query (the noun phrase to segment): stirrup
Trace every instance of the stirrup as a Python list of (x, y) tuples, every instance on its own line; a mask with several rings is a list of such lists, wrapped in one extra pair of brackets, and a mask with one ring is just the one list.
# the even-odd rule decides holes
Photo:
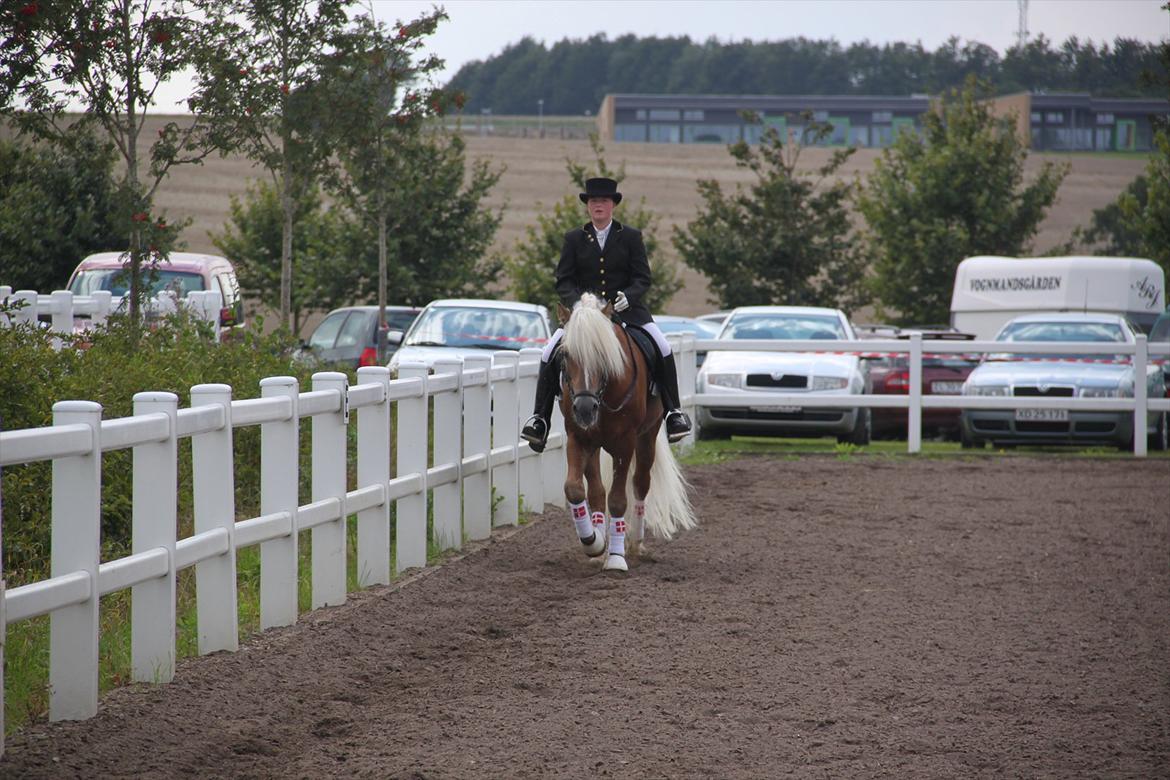
[(527, 441), (531, 449), (538, 453), (543, 452), (547, 443), (549, 428), (548, 422), (542, 417), (534, 414), (526, 423), (521, 432), (521, 438)]
[(668, 412), (666, 416), (665, 422), (667, 437), (669, 442), (674, 443), (679, 441), (686, 437), (691, 431), (691, 424), (685, 413), (678, 409), (673, 409)]

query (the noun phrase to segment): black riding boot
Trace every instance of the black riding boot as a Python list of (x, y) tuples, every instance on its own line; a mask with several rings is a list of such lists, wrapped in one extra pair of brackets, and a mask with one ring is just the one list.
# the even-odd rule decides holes
[(551, 416), (557, 393), (559, 364), (555, 355), (551, 361), (541, 363), (536, 392), (533, 415), (525, 424), (521, 431), (521, 436), (535, 452), (544, 452), (549, 433)]
[(685, 437), (691, 430), (691, 422), (685, 413), (681, 411), (676, 364), (673, 353), (663, 358), (663, 375), (660, 380), (660, 387), (663, 403), (666, 410), (665, 423), (668, 441), (675, 442)]

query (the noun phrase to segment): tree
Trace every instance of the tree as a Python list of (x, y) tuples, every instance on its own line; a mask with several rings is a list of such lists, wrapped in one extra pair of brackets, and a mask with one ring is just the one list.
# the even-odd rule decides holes
[(329, 161), (330, 124), (340, 118), (329, 102), (329, 90), (323, 89), (321, 75), (348, 23), (347, 9), (354, 3), (350, 0), (196, 0), (207, 19), (207, 44), (198, 50), (196, 60), (196, 91), (190, 102), (192, 110), (205, 116), (216, 131), (216, 138), (223, 147), (236, 149), (268, 170), (280, 201), (283, 216), (279, 307), (282, 323), (289, 326), (292, 313), (293, 224), (298, 205)]
[[(612, 178), (620, 184), (626, 177), (624, 163), (615, 170), (610, 168), (603, 157), (604, 148), (595, 134), (590, 138), (596, 166), (588, 167), (566, 158), (566, 169), (575, 191), (553, 204), (551, 211), (537, 216), (538, 225), (527, 227), (525, 238), (517, 242), (511, 255), (504, 259), (504, 269), (509, 279), (511, 293), (516, 300), (540, 304), (553, 308), (559, 300), (555, 287), (555, 273), (566, 233), (584, 224), (587, 219), (580, 203), (578, 193), (584, 191), (586, 179), (597, 176)], [(624, 199), (615, 212), (615, 219), (641, 230), (651, 267), (652, 283), (644, 302), (652, 312), (662, 312), (672, 296), (682, 287), (674, 264), (657, 257), (658, 239), (656, 234), (659, 217), (647, 207), (643, 196), (635, 205)]]
[[(193, 50), (204, 37), (199, 23), (187, 15), (180, 0), (64, 0), (52, 3), (5, 3), (0, 9), (0, 113), (25, 133), (70, 147), (76, 134), (96, 126), (113, 144), (126, 167), (117, 187), (118, 227), (129, 249), (131, 321), (138, 323), (140, 306), (149, 290), (142, 277), (174, 241), (182, 225), (169, 223), (161, 216), (151, 214), (156, 190), (175, 165), (199, 162), (216, 147), (208, 126), (197, 116), (183, 123), (167, 122), (148, 146), (140, 136), (157, 87), (190, 63)], [(80, 119), (66, 115), (66, 110), (81, 105), (85, 111)]]
[(1120, 213), (1119, 224), (1121, 234), (1135, 236), (1134, 255), (1156, 260), (1170, 278), (1170, 128), (1161, 128), (1154, 134), (1154, 150), (1145, 171), (1146, 191), (1144, 201), (1132, 186), (1122, 193), (1116, 204)]
[(725, 195), (717, 180), (699, 180), (698, 189), (703, 202), (698, 217), (676, 231), (673, 240), (685, 263), (706, 276), (716, 297), (711, 302), (727, 308), (753, 304), (820, 305), (850, 309), (864, 302), (863, 271), (845, 206), (852, 186), (843, 180), (832, 180), (854, 149), (835, 150), (825, 164), (811, 174), (797, 168), (803, 147), (817, 143), (833, 132), (830, 125), (813, 121), (811, 115), (804, 114), (800, 141), (786, 142), (775, 126), (764, 130), (758, 148), (739, 141), (728, 148), (738, 167), (751, 169), (757, 182)]
[(0, 140), (0, 257), (4, 258), (4, 274), (0, 281), (17, 289), (31, 289), (43, 292), (64, 288), (69, 275), (81, 258), (91, 253), (119, 247), (126, 239), (118, 231), (113, 178), (114, 152), (109, 144), (88, 133), (77, 137), (72, 149), (43, 144), (32, 145)]
[(1079, 246), (1091, 248), (1096, 254), (1126, 257), (1138, 257), (1143, 252), (1141, 235), (1123, 214), (1120, 203), (1124, 199), (1129, 199), (1140, 210), (1148, 208), (1148, 179), (1143, 175), (1139, 175), (1128, 185), (1118, 199), (1100, 209), (1095, 209), (1088, 228), (1078, 227), (1074, 232), (1073, 240), (1061, 248), (1067, 253), (1075, 252)]
[[(298, 259), (298, 269), (291, 292), (291, 327), (293, 333), (299, 333), (307, 312), (316, 309), (328, 309), (353, 303), (356, 291), (361, 283), (361, 268), (352, 260), (361, 250), (360, 226), (339, 206), (324, 208), (317, 187), (300, 190), (294, 207), (292, 249)], [(211, 234), (214, 245), (235, 263), (241, 287), (255, 292), (263, 303), (274, 308), (279, 305), (284, 208), (275, 186), (259, 180), (249, 187), (244, 198), (232, 196), (230, 221), (220, 233)]]
[(924, 118), (921, 133), (904, 132), (880, 155), (857, 201), (867, 223), (868, 254), (873, 260), (873, 288), (883, 305), (892, 307), (894, 320), (904, 323), (947, 322), (955, 269), (965, 257), (983, 254), (1016, 256), (1028, 253), (1033, 238), (1069, 168), (1046, 162), (1031, 184), (1024, 186), (1023, 175), (1027, 150), (1013, 131), (1010, 120), (997, 120), (983, 99), (987, 89), (971, 78), (962, 90), (948, 92)]

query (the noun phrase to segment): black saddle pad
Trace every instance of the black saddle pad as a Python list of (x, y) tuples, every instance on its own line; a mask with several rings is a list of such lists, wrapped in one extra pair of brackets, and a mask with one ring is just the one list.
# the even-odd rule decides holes
[(660, 358), (657, 347), (653, 339), (647, 332), (636, 326), (624, 325), (625, 331), (631, 336), (634, 343), (642, 353), (650, 370), (650, 382), (648, 386), (649, 393), (653, 396), (657, 391), (655, 379), (660, 373)]

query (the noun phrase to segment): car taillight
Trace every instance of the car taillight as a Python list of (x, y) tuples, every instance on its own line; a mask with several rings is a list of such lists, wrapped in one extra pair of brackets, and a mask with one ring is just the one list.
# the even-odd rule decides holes
[(359, 361), (359, 367), (370, 366), (377, 366), (377, 349), (374, 347), (366, 347), (361, 354)]
[(909, 387), (909, 373), (905, 371), (893, 372), (887, 376), (885, 385), (887, 390), (895, 392), (904, 392), (908, 393)]

